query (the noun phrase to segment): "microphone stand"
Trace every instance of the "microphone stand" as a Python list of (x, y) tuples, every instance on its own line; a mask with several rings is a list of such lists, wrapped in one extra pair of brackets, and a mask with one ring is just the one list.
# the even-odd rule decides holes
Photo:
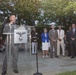
[(32, 75), (43, 75), (43, 74), (38, 72), (38, 51), (37, 49), (36, 58), (36, 62), (37, 72)]

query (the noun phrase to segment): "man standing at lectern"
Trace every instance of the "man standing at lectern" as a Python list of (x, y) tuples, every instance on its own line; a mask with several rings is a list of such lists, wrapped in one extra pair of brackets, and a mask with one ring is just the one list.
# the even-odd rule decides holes
[[(5, 57), (3, 62), (2, 71), (2, 75), (6, 75), (7, 71), (8, 64), (7, 66), (8, 60), (7, 62), (8, 58), (8, 54), (10, 50), (7, 48), (11, 46), (11, 50), (12, 60), (13, 65), (12, 63), (13, 71), (16, 73), (18, 73), (17, 65), (18, 57), (18, 47), (19, 45), (18, 44), (14, 44), (14, 34), (11, 34), (11, 39), (10, 41), (10, 36), (8, 34), (8, 43), (7, 45), (7, 40), (5, 40)], [(10, 22), (6, 24), (3, 30), (3, 33), (14, 33), (14, 29), (16, 28), (16, 19), (15, 15), (11, 15), (9, 19), (10, 21)], [(10, 42), (11, 40), (11, 44), (10, 46)], [(7, 38), (6, 37), (6, 39), (7, 39)]]

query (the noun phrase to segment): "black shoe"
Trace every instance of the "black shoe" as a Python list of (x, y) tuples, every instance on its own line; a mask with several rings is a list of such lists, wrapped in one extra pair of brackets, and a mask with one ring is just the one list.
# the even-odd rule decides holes
[(0, 75), (6, 75), (6, 72), (2, 72), (2, 74)]
[(6, 75), (6, 73), (2, 73), (1, 75)]
[(35, 55), (35, 53), (32, 53), (32, 55)]
[(73, 55), (71, 58), (75, 58)]
[(53, 58), (53, 56), (50, 56), (50, 58)]
[(54, 57), (49, 57), (52, 58)]
[(66, 57), (64, 54), (63, 57)]
[(54, 56), (57, 58), (59, 58), (59, 56)]
[(14, 70), (13, 69), (14, 73), (19, 73), (19, 71), (18, 70)]

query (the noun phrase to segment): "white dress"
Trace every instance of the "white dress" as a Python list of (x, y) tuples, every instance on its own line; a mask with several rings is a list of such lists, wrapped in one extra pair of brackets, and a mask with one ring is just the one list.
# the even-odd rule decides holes
[[(46, 39), (45, 42), (42, 42), (42, 50), (49, 50), (49, 41), (48, 43)], [(46, 33), (45, 36), (46, 38)]]

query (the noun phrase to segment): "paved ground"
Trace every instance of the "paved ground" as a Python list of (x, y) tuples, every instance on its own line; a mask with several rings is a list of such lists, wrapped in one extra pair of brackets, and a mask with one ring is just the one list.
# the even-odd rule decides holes
[[(54, 75), (62, 72), (76, 70), (76, 58), (72, 59), (71, 59), (68, 57), (62, 57), (62, 56), (59, 58), (47, 58), (43, 59), (42, 57), (42, 53), (40, 51), (39, 54), (39, 72), (40, 72), (44, 75)], [(19, 57), (18, 64), (19, 74), (14, 74), (11, 67), (9, 65), (8, 70), (8, 74), (6, 75), (33, 75), (36, 71), (36, 60), (34, 59), (36, 59), (35, 55), (30, 55), (29, 51), (24, 51), (26, 52), (19, 52)], [(0, 53), (0, 74), (1, 72), (2, 62), (4, 57), (4, 53)]]

